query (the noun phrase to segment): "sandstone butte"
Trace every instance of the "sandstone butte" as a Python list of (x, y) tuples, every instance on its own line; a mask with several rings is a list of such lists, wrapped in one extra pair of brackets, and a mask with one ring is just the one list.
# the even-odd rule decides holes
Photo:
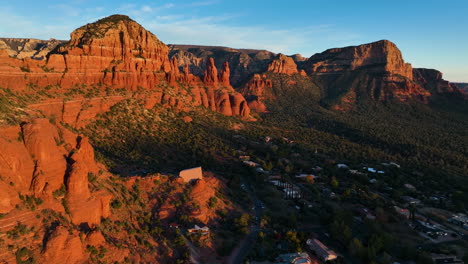
[[(467, 96), (456, 85), (442, 79), (442, 73), (436, 70), (412, 68), (411, 64), (404, 62), (401, 52), (394, 43), (387, 40), (382, 40), (377, 42), (356, 46), (330, 49), (314, 55), (305, 61), (298, 56), (294, 56), (295, 59), (280, 54), (269, 64), (267, 72), (288, 75), (299, 74), (312, 80), (318, 80), (324, 90), (330, 91), (339, 90), (339, 102), (332, 107), (337, 110), (348, 110), (356, 104), (357, 98), (365, 97), (377, 101), (386, 101), (394, 99), (402, 101), (415, 100), (427, 103), (432, 93), (443, 94), (453, 94), (463, 99)], [(258, 112), (263, 112), (267, 111), (264, 101), (274, 99), (272, 92), (273, 83), (265, 74), (255, 74), (240, 90), (247, 100), (250, 108)], [(301, 63), (300, 71), (295, 61)], [(291, 81), (289, 85), (295, 85), (295, 81)]]
[(318, 76), (338, 74), (343, 75), (348, 72), (356, 73), (360, 75), (352, 80), (343, 80), (349, 83), (348, 91), (343, 99), (356, 98), (362, 90), (366, 91), (366, 95), (377, 101), (384, 101), (395, 98), (399, 100), (404, 101), (411, 99), (417, 99), (426, 102), (431, 93), (413, 81), (413, 67), (408, 63), (404, 62), (401, 52), (394, 43), (385, 40), (362, 45), (342, 48), (334, 48), (313, 56), (305, 62), (305, 70), (308, 74)]
[[(60, 92), (64, 93), (71, 89), (78, 89), (83, 86), (103, 91), (109, 87), (115, 89), (122, 88), (133, 91), (141, 89), (149, 91), (150, 95), (145, 97), (150, 107), (156, 103), (165, 104), (180, 110), (184, 110), (193, 106), (201, 105), (225, 115), (248, 117), (250, 110), (244, 98), (232, 88), (229, 82), (230, 72), (228, 63), (224, 63), (219, 75), (212, 59), (208, 60), (207, 71), (202, 79), (190, 73), (188, 65), (184, 66), (182, 74), (176, 58), (168, 59), (168, 47), (155, 36), (140, 25), (126, 16), (120, 15), (114, 15), (81, 27), (72, 32), (70, 40), (63, 44), (58, 45), (53, 51), (48, 54), (46, 60), (38, 60), (27, 57), (23, 59), (11, 58), (6, 49), (0, 50), (0, 87), (8, 88), (17, 91), (27, 92), (27, 87), (53, 87)], [(61, 112), (64, 107), (64, 112), (56, 116), (70, 122), (74, 122), (80, 117), (75, 109), (81, 109), (84, 101), (77, 101), (64, 105), (57, 101), (52, 103), (38, 104), (37, 108), (51, 112)], [(112, 98), (116, 100), (103, 102), (104, 106), (93, 109), (87, 118), (91, 118), (98, 113), (104, 111), (123, 98)], [(183, 87), (188, 88), (188, 92), (184, 91)]]

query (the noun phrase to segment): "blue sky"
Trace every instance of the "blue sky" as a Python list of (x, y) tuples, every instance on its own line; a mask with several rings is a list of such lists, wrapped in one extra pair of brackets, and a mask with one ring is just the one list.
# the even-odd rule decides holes
[(197, 0), (193, 1), (177, 0), (173, 1), (143, 0), (128, 1), (118, 0), (109, 1), (85, 0), (53, 0), (41, 1), (23, 0), (3, 2), (0, 8), (0, 37), (12, 37), (69, 39), (69, 33), (79, 26), (116, 13), (128, 15), (158, 36), (165, 43), (212, 45), (218, 45), (239, 48), (256, 48), (291, 54), (299, 53), (307, 57), (330, 48), (361, 44), (384, 39), (392, 40), (402, 50), (404, 58), (415, 67), (435, 68), (443, 72), (446, 80), (468, 82), (468, 0), (399, 0), (387, 1), (375, 0), (371, 1), (357, 0), (291, 0), (287, 1), (271, 0)]

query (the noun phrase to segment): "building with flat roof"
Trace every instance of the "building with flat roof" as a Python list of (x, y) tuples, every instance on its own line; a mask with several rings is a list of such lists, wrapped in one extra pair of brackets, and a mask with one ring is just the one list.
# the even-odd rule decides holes
[(180, 177), (185, 181), (183, 182), (190, 182), (194, 180), (201, 179), (202, 179), (203, 175), (202, 174), (202, 167), (195, 167), (197, 168), (193, 168), (180, 171), (179, 176)]
[(316, 239), (308, 239), (306, 243), (310, 248), (321, 260), (326, 261), (334, 260), (338, 257), (336, 253), (332, 250), (331, 250), (318, 240)]
[(434, 263), (437, 264), (464, 264), (464, 261), (459, 259), (455, 256), (438, 254), (432, 254), (431, 257)]
[(278, 256), (276, 259), (276, 263), (279, 264), (312, 264), (312, 262), (309, 255), (307, 253), (303, 252), (299, 252), (297, 253), (283, 254)]

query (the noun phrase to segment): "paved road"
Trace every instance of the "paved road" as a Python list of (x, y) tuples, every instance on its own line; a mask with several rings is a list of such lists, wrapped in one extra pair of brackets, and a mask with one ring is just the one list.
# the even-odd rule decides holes
[(190, 263), (195, 264), (200, 264), (199, 260), (198, 262), (199, 257), (199, 253), (195, 246), (183, 235), (182, 236), (185, 242), (189, 249), (190, 253)]
[(241, 264), (247, 256), (249, 252), (255, 244), (258, 236), (259, 231), (261, 230), (259, 225), (261, 217), (262, 217), (264, 204), (258, 199), (250, 184), (246, 183), (247, 182), (242, 182), (243, 188), (247, 193), (253, 202), (254, 204), (254, 209), (252, 212), (252, 216), (254, 220), (251, 226), (250, 225), (249, 233), (240, 243), (233, 251), (228, 259), (228, 264)]

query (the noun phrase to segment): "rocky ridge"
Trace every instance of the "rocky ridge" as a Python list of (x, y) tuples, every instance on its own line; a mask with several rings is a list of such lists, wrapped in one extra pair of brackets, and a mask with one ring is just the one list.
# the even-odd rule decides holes
[[(165, 103), (178, 109), (183, 109), (193, 106), (202, 105), (214, 110), (221, 109), (222, 114), (248, 116), (249, 110), (245, 100), (239, 100), (242, 96), (231, 89), (228, 81), (230, 73), (228, 64), (223, 65), (221, 86), (216, 82), (204, 82), (190, 73), (189, 68), (185, 66), (182, 74), (177, 60), (169, 61), (168, 52), (168, 47), (154, 35), (126, 16), (114, 15), (79, 28), (72, 32), (70, 41), (58, 46), (48, 54), (46, 60), (39, 60), (29, 57), (23, 59), (11, 58), (7, 49), (0, 50), (0, 86), (19, 91), (25, 91), (29, 87), (48, 87), (59, 91), (89, 87), (102, 91), (109, 87), (116, 89), (122, 88), (130, 91), (143, 90), (152, 91), (160, 99), (156, 103)], [(166, 88), (169, 83), (176, 91), (171, 92)], [(231, 93), (233, 99), (225, 101), (227, 93)], [(181, 91), (181, 86), (188, 87), (188, 91)], [(222, 96), (213, 96), (219, 92)]]

